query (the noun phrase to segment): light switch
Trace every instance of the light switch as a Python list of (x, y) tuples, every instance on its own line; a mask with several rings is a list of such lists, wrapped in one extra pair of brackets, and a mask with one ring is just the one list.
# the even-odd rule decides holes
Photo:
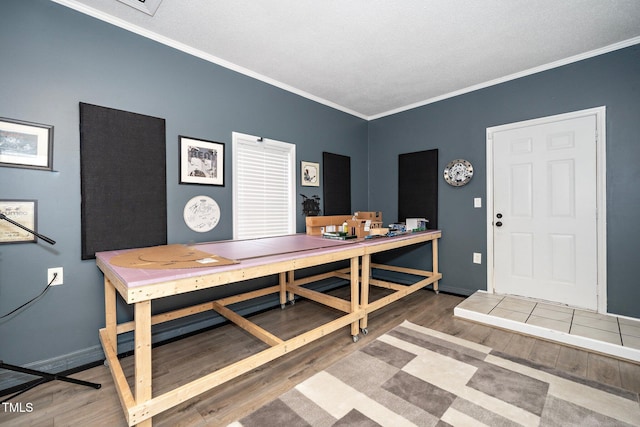
[(481, 208), (482, 206), (482, 199), (478, 197), (476, 198), (474, 198), (474, 208)]
[(482, 258), (481, 253), (473, 253), (473, 262), (476, 264), (481, 264), (482, 262)]

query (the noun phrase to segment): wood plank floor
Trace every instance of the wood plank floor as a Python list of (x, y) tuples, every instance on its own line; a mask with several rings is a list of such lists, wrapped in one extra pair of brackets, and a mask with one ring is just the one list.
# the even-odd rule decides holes
[[(453, 308), (462, 301), (461, 297), (423, 290), (370, 315), (369, 334), (352, 343), (348, 328), (338, 331), (270, 363), (154, 417), (154, 426), (223, 426), (240, 418), (348, 354), (360, 348), (405, 320), (485, 345), (506, 353), (583, 377), (640, 393), (640, 365), (455, 318)], [(0, 406), (0, 426), (127, 426), (108, 368), (100, 365), (73, 376), (77, 378), (103, 384), (100, 390), (59, 382), (42, 385), (16, 398), (13, 402), (30, 403), (34, 409), (29, 413), (9, 413)], [(154, 395), (183, 384), (223, 365), (265, 348), (263, 344), (235, 326), (226, 325), (153, 349)], [(334, 311), (303, 299), (283, 310), (275, 309), (255, 316), (251, 319), (281, 338), (286, 339), (336, 316)], [(131, 356), (123, 359), (123, 366), (131, 384), (133, 373)], [(348, 288), (340, 288), (331, 293), (343, 297), (348, 297)], [(372, 296), (380, 296), (382, 291), (375, 291)]]

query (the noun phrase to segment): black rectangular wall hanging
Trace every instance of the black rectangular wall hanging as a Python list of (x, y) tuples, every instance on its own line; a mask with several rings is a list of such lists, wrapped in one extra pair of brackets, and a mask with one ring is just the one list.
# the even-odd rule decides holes
[(143, 115), (84, 103), (80, 103), (80, 125), (82, 254), (82, 259), (93, 259), (96, 252), (120, 249), (163, 245), (167, 243), (166, 151), (165, 120)]
[(350, 166), (350, 157), (333, 153), (323, 152), (323, 188), (324, 208), (323, 215), (348, 215), (352, 213), (351, 208), (351, 189)]
[(438, 224), (438, 149), (403, 154), (399, 154), (398, 203), (398, 221), (404, 221), (408, 218), (426, 218), (429, 222), (428, 228), (437, 230)]

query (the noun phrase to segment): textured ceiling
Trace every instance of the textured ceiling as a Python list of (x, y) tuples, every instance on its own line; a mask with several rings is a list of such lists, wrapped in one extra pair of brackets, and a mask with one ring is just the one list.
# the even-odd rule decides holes
[(226, 67), (365, 119), (372, 119), (504, 81), (634, 44), (640, 43), (640, 0), (315, 0), (162, 0), (154, 15), (150, 16), (117, 0), (52, 0), (59, 3)]

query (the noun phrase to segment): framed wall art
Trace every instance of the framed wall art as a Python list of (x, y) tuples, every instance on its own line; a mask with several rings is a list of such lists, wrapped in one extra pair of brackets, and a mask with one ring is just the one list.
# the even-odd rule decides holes
[(320, 174), (319, 163), (308, 162), (306, 161), (301, 161), (301, 186), (319, 186), (320, 180)]
[(224, 143), (210, 141), (192, 138), (184, 136), (179, 136), (180, 164), (180, 171), (179, 184), (198, 184), (224, 186)]
[(0, 166), (36, 169), (52, 171), (53, 143), (53, 126), (28, 122), (17, 120), (4, 118), (0, 118)]
[[(15, 222), (20, 224), (29, 229), (36, 231), (37, 219), (37, 200), (0, 200), (0, 214)], [(36, 236), (3, 219), (0, 219), (0, 244), (13, 243), (17, 243), (36, 242)]]

